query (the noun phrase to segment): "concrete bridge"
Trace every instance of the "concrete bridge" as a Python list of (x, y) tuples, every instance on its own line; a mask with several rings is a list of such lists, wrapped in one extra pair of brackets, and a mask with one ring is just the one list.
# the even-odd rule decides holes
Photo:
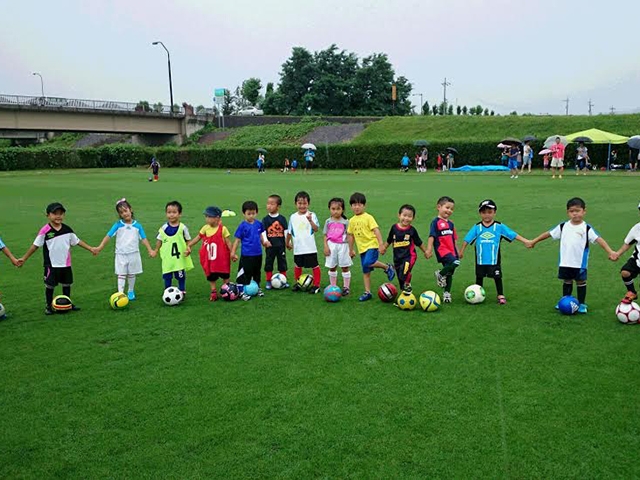
[(129, 134), (133, 135), (134, 143), (149, 144), (165, 143), (172, 140), (179, 145), (190, 135), (213, 120), (212, 116), (194, 114), (192, 107), (186, 104), (171, 111), (170, 107), (158, 104), (153, 106), (124, 102), (70, 99), (51, 97), (35, 97), (0, 94), (0, 138), (30, 138), (37, 137), (36, 132), (79, 132)]

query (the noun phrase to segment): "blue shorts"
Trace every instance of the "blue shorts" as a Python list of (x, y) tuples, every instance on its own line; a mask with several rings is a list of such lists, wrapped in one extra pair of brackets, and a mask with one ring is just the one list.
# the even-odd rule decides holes
[(518, 161), (514, 159), (510, 159), (508, 163), (508, 167), (510, 170), (517, 169), (518, 167)]
[(372, 248), (360, 254), (361, 262), (363, 273), (369, 273), (374, 270), (373, 266), (378, 260), (379, 256), (379, 252), (377, 248)]

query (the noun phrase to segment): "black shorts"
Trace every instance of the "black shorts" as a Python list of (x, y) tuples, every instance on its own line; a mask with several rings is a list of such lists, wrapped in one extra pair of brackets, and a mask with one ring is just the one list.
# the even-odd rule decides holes
[(579, 281), (587, 281), (587, 269), (576, 268), (568, 267), (559, 267), (558, 274), (558, 278), (562, 280)]
[(626, 271), (631, 273), (633, 277), (640, 275), (640, 267), (638, 267), (636, 260), (632, 257), (633, 258), (629, 258), (627, 262), (621, 267), (621, 271)]
[(313, 161), (305, 161), (305, 168), (308, 169), (312, 169), (313, 167)]
[(318, 264), (317, 253), (310, 253), (304, 254), (294, 255), (294, 263), (296, 267), (303, 268), (314, 268), (320, 265)]
[(265, 259), (264, 272), (273, 272), (274, 263), (277, 259), (277, 267), (279, 272), (283, 272), (287, 271), (287, 266), (286, 249), (284, 245), (282, 246), (273, 246), (269, 248), (266, 248)]
[(475, 270), (477, 278), (490, 278), (497, 279), (502, 278), (502, 272), (500, 264), (494, 265), (480, 265), (476, 264)]
[(226, 273), (212, 272), (207, 277), (207, 281), (214, 282), (220, 279), (225, 280), (229, 280), (230, 276), (230, 273)]
[(394, 266), (399, 283), (403, 286), (405, 283), (410, 282), (412, 270), (415, 264), (415, 258), (413, 259), (410, 258), (400, 262), (394, 262)]
[(241, 256), (239, 262), (237, 279), (237, 283), (241, 285), (247, 285), (253, 280), (260, 285), (261, 277), (262, 255), (258, 255), (256, 256)]
[(71, 267), (48, 267), (44, 266), (44, 282), (47, 287), (53, 288), (59, 284), (63, 286), (69, 285), (73, 284), (73, 275)]
[(460, 263), (459, 258), (453, 254), (449, 253), (444, 256), (437, 259), (439, 263), (440, 263), (444, 266), (455, 263), (455, 264), (459, 265)]

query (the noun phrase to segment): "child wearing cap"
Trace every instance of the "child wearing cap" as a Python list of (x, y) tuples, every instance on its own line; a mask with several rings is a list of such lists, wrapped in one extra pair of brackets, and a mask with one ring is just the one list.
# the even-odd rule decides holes
[[(55, 287), (60, 284), (64, 295), (70, 298), (73, 281), (73, 274), (71, 266), (71, 247), (78, 245), (83, 248), (96, 254), (96, 250), (77, 237), (72, 228), (63, 223), (65, 216), (66, 210), (62, 204), (57, 202), (47, 205), (46, 212), (48, 223), (41, 228), (32, 245), (18, 261), (19, 265), (23, 265), (38, 248), (43, 247), (45, 295), (46, 300), (45, 315), (52, 315), (54, 312), (52, 308)], [(71, 310), (81, 310), (76, 305), (72, 304)]]
[(511, 243), (514, 239), (523, 242), (528, 248), (532, 242), (518, 234), (507, 226), (495, 220), (497, 205), (493, 200), (487, 199), (480, 203), (478, 209), (481, 220), (470, 229), (464, 239), (459, 255), (462, 260), (466, 247), (475, 243), (476, 259), (476, 284), (483, 286), (483, 281), (485, 277), (494, 279), (497, 293), (497, 300), (500, 305), (506, 304), (503, 287), (501, 261), (500, 249), (503, 238)]
[(187, 255), (191, 254), (191, 248), (202, 240), (202, 245), (199, 252), (200, 262), (206, 278), (209, 282), (211, 287), (210, 298), (212, 302), (218, 300), (217, 286), (217, 282), (220, 278), (224, 284), (228, 283), (230, 277), (231, 243), (229, 230), (221, 222), (222, 210), (216, 206), (209, 206), (204, 210), (205, 224), (200, 230), (198, 236), (189, 241), (187, 248)]

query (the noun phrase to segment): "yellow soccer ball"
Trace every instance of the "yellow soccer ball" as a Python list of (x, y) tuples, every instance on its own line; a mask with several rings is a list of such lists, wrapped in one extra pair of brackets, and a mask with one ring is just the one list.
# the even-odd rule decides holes
[(128, 306), (129, 302), (128, 296), (123, 293), (117, 292), (110, 296), (109, 302), (112, 309), (117, 310), (122, 309)]
[(440, 306), (441, 302), (439, 295), (433, 291), (425, 291), (420, 295), (419, 300), (420, 305), (423, 310), (427, 312), (434, 312), (438, 310)]
[(412, 293), (406, 292), (401, 292), (399, 296), (397, 297), (396, 302), (397, 306), (402, 310), (412, 310), (416, 307), (417, 303), (416, 297)]

